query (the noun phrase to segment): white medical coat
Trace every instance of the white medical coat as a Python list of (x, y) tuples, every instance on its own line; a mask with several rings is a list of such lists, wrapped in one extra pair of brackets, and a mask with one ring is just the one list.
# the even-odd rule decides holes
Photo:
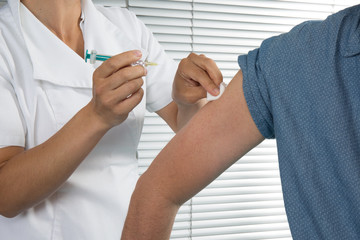
[[(129, 50), (138, 49), (142, 51), (144, 59), (158, 63), (158, 67), (149, 67), (144, 86), (145, 95), (142, 101), (129, 115), (127, 120), (107, 133), (66, 182), (51, 196), (36, 206), (11, 219), (0, 217), (0, 239), (8, 240), (41, 239), (77, 239), (119, 239), (126, 215), (130, 197), (138, 177), (136, 152), (142, 129), (145, 109), (156, 111), (164, 107), (172, 101), (171, 94), (172, 82), (177, 66), (166, 54), (147, 28), (127, 9), (115, 8), (95, 7), (90, 0), (82, 0), (82, 10), (84, 19), (83, 32), (85, 49), (94, 49), (103, 54), (113, 55)], [(8, 4), (0, 10), (0, 146), (22, 146), (28, 149), (40, 144), (52, 136), (82, 108), (92, 99), (92, 75), (94, 70), (100, 63), (94, 66), (87, 63), (39, 22), (18, 0), (8, 0)]]

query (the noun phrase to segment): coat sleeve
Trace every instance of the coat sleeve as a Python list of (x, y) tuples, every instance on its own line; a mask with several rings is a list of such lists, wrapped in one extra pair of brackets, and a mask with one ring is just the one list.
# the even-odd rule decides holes
[(13, 85), (11, 83), (11, 74), (8, 73), (7, 68), (8, 70), (7, 58), (9, 57), (6, 51), (6, 44), (3, 39), (0, 30), (0, 46), (3, 46), (0, 50), (0, 147), (13, 146), (25, 146), (25, 131), (24, 127), (23, 120)]

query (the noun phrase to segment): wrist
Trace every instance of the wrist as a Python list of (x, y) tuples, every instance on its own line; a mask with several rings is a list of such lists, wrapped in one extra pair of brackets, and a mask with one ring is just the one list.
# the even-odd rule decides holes
[(197, 102), (193, 103), (189, 103), (179, 102), (175, 100), (173, 101), (176, 103), (179, 110), (180, 111), (199, 110), (201, 108), (208, 102), (206, 98), (201, 98), (203, 99), (199, 99)]
[(177, 103), (178, 110), (177, 117), (177, 128), (176, 132), (180, 130), (183, 126), (185, 126), (188, 121), (207, 103), (206, 97), (193, 104), (179, 104)]
[(90, 101), (90, 103), (84, 107), (81, 111), (81, 114), (83, 114), (86, 124), (91, 126), (91, 130), (92, 129), (99, 132), (104, 134), (114, 126), (109, 125), (99, 114), (97, 114), (92, 105)]

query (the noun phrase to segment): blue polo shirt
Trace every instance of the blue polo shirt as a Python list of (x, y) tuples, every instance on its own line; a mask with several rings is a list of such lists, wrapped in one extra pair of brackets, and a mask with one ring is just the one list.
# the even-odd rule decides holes
[(288, 33), (265, 40), (261, 46), (238, 59), (244, 78), (243, 87), (247, 103), (253, 119), (263, 136), (267, 138), (276, 138), (277, 142), (280, 171), (286, 210), (293, 238), (303, 240), (316, 239), (333, 240), (346, 239), (344, 240), (360, 239), (360, 4), (329, 16), (326, 20), (306, 22), (297, 26)]

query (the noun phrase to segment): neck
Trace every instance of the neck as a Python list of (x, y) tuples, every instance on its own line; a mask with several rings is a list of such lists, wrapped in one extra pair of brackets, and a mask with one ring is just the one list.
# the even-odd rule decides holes
[(20, 0), (41, 22), (61, 40), (81, 56), (83, 56), (83, 39), (81, 30), (79, 26), (81, 14), (81, 0)]

